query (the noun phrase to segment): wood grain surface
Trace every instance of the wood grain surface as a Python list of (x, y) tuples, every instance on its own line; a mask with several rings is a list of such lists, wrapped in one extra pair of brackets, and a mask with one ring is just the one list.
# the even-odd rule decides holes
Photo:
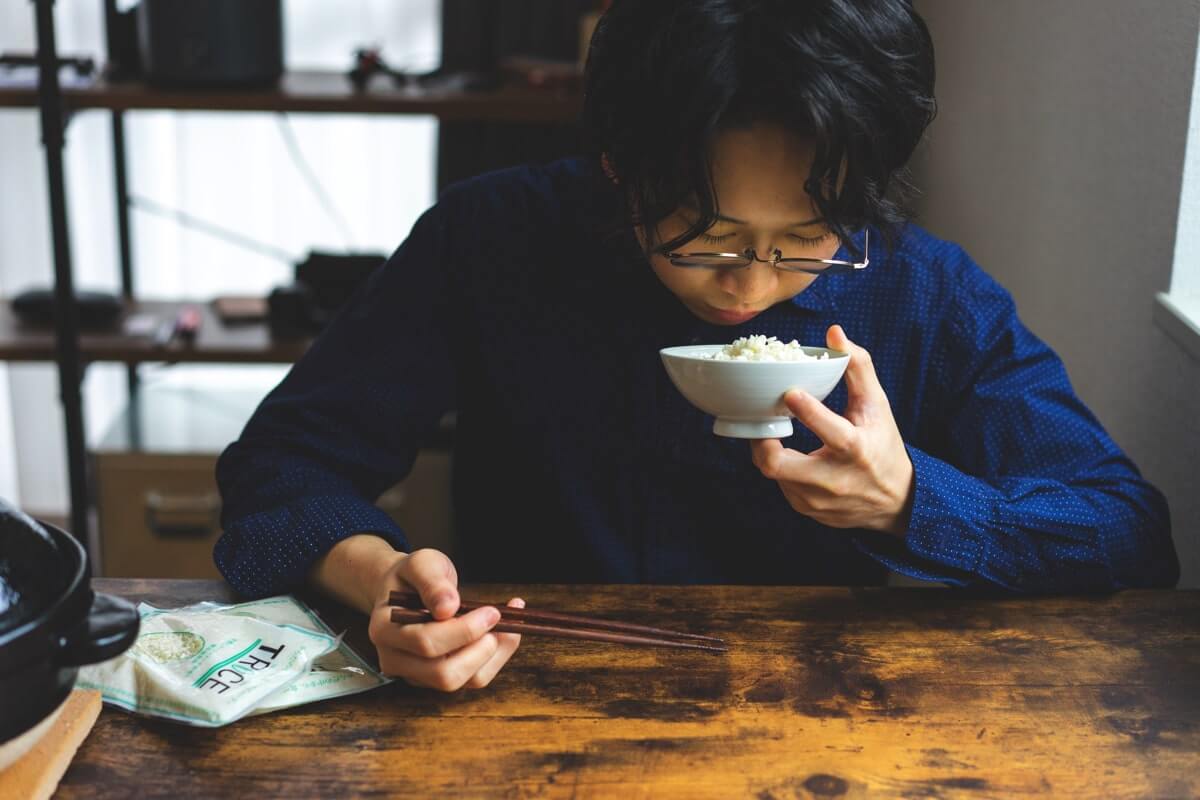
[[(975, 595), (940, 589), (586, 586), (465, 587), (463, 596), (490, 601), (520, 594), (531, 606), (605, 616), (724, 637), (732, 647), (727, 655), (631, 648), (561, 640), (529, 639), (489, 689), (448, 695), (395, 683), (367, 694), (244, 720), (222, 729), (204, 730), (138, 717), (107, 707), (60, 785), (60, 798), (441, 796), (558, 797), (963, 797), (1200, 797), (1200, 592), (1128, 592), (1092, 597), (1020, 598)], [(232, 597), (220, 582), (96, 580), (97, 589), (165, 606)], [(365, 653), (364, 618), (318, 603), (323, 616)]]

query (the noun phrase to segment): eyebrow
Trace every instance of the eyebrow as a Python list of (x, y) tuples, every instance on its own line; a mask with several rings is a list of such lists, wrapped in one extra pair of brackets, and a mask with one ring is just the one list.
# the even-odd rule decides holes
[[(817, 217), (806, 221), (792, 223), (787, 227), (804, 227), (813, 225), (824, 221), (823, 217)], [(717, 220), (741, 225), (748, 224), (745, 220), (743, 220), (718, 213), (716, 217)], [(692, 211), (699, 211), (699, 209), (690, 204), (685, 203), (685, 207)]]
[[(801, 227), (813, 225), (822, 222), (824, 218), (818, 217), (805, 221), (792, 223), (787, 227)], [(748, 224), (746, 221), (731, 217), (721, 214), (717, 214), (717, 220), (738, 224)]]

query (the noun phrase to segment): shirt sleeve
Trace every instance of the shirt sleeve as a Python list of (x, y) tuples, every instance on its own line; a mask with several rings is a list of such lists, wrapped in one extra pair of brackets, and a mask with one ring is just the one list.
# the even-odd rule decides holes
[(935, 392), (925, 441), (908, 445), (915, 483), (911, 520), (904, 539), (869, 533), (858, 538), (859, 547), (894, 570), (915, 577), (961, 585), (995, 586), (1026, 592), (1102, 591), (1130, 587), (1168, 587), (1177, 583), (1179, 570), (1165, 498), (1143, 478), (1073, 391), (1061, 360), (1020, 322), (1009, 294), (969, 260), (963, 267), (940, 350), (943, 356), (933, 369)]
[(229, 583), (245, 596), (260, 596), (289, 591), (301, 584), (316, 560), (339, 541), (353, 534), (368, 532), (382, 536), (398, 549), (408, 550), (405, 534), (374, 502), (380, 494), (409, 473), (420, 445), (454, 403), (454, 282), (448, 250), (444, 209), (436, 205), (419, 219), (405, 242), (364, 284), (274, 390), (262, 402), (239, 437), (218, 459), (216, 475), (221, 496), (223, 533), (214, 548), (214, 561)]

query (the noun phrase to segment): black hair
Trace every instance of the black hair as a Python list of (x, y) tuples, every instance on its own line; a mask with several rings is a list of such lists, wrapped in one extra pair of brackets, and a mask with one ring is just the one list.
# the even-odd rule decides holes
[[(605, 159), (622, 190), (626, 213), (646, 229), (648, 250), (667, 251), (697, 236), (713, 224), (718, 213), (710, 169), (711, 145), (720, 131), (762, 121), (778, 123), (815, 143), (815, 158), (805, 188), (830, 229), (845, 242), (852, 231), (872, 224), (889, 240), (906, 217), (902, 202), (911, 186), (903, 169), (935, 113), (933, 46), (927, 28), (908, 0), (616, 0), (598, 23), (587, 60), (583, 122), (594, 157)], [(672, 241), (658, 242), (654, 227), (687, 200), (697, 203), (701, 215), (694, 225)]]

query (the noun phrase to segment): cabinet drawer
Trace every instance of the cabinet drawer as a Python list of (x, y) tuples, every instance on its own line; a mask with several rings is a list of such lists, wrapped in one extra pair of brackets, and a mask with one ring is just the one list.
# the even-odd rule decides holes
[[(215, 480), (216, 456), (136, 453), (97, 453), (95, 458), (101, 551), (101, 561), (97, 573), (107, 577), (220, 578), (212, 559), (212, 549), (220, 534), (220, 499)], [(453, 549), (449, 483), (451, 456), (448, 451), (422, 450), (408, 478), (382, 495), (377, 503), (408, 532), (413, 547), (434, 547), (450, 553)]]
[(121, 454), (97, 458), (98, 507), (101, 549), (101, 568), (107, 577), (209, 578), (220, 577), (212, 561), (212, 547), (220, 533), (220, 500), (214, 476), (216, 456)]

